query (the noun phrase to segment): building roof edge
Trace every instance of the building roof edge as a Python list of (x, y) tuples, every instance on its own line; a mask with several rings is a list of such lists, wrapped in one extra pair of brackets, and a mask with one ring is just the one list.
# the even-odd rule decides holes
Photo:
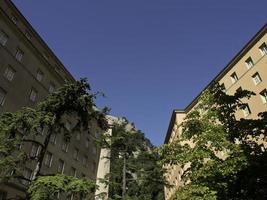
[(164, 144), (167, 144), (170, 138), (172, 130), (172, 128), (175, 122), (176, 117), (176, 113), (184, 113), (186, 112), (182, 109), (174, 109), (172, 113), (170, 122), (168, 128), (164, 142)]
[(11, 0), (6, 0), (5, 2), (9, 4), (17, 13), (22, 19), (27, 27), (29, 27), (30, 31), (34, 34), (36, 38), (53, 57), (57, 63), (59, 63), (60, 66), (59, 66), (68, 76), (71, 80), (71, 81), (75, 81), (76, 80), (73, 76), (67, 69), (57, 56), (55, 54), (52, 50), (42, 38), (39, 34), (33, 27), (20, 11), (16, 6)]
[(230, 61), (209, 83), (208, 85), (204, 87), (201, 91), (188, 105), (184, 110), (185, 112), (189, 112), (191, 109), (197, 102), (202, 92), (205, 90), (215, 82), (219, 81), (227, 72), (231, 70), (234, 66), (240, 59), (246, 53), (247, 53), (254, 44), (259, 41), (259, 40), (267, 31), (267, 22), (244, 46)]
[(208, 85), (204, 87), (198, 95), (183, 109), (177, 109), (173, 110), (170, 123), (169, 124), (168, 128), (164, 142), (165, 144), (168, 143), (169, 140), (171, 135), (173, 125), (174, 125), (176, 115), (174, 114), (179, 113), (186, 113), (190, 111), (196, 104), (200, 96), (204, 90), (205, 90), (215, 82), (219, 81), (228, 71), (232, 69), (235, 64), (240, 60), (245, 53), (247, 53), (254, 44), (259, 41), (259, 40), (267, 31), (267, 22), (244, 46), (230, 61), (209, 83)]

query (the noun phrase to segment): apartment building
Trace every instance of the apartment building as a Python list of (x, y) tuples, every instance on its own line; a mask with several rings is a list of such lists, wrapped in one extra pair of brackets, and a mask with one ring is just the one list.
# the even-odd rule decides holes
[[(249, 90), (257, 94), (247, 101), (248, 106), (242, 110), (237, 111), (236, 116), (238, 119), (243, 118), (257, 118), (257, 114), (260, 112), (267, 111), (267, 40), (267, 25), (265, 25), (243, 48), (211, 82), (217, 81), (224, 86), (227, 94), (234, 94), (238, 90)], [(197, 96), (184, 110), (175, 110), (173, 111), (169, 125), (165, 139), (165, 143), (172, 143), (178, 138), (181, 133), (181, 127), (179, 127), (187, 113), (191, 111), (197, 103), (199, 96)], [(168, 172), (166, 175), (167, 181), (175, 187), (165, 188), (165, 198), (169, 199), (178, 187), (181, 186), (181, 180), (180, 176), (181, 170), (179, 166), (172, 165), (174, 166), (168, 166)], [(210, 86), (208, 85), (205, 89)]]
[[(12, 112), (26, 106), (33, 107), (38, 102), (44, 100), (47, 95), (65, 83), (76, 81), (47, 45), (15, 6), (10, 0), (1, 0), (0, 3), (0, 114), (7, 111)], [(101, 133), (101, 131), (92, 121), (90, 134), (84, 133), (77, 133), (75, 138), (69, 143), (66, 143), (61, 136), (53, 135), (46, 154), (43, 166), (42, 174), (49, 174), (62, 173), (69, 175), (80, 177), (87, 177), (91, 179), (96, 179), (97, 170), (100, 150), (95, 145), (94, 141)], [(28, 183), (24, 181), (20, 183), (0, 185), (0, 199), (22, 197), (25, 195), (25, 187)], [(36, 156), (39, 152), (40, 148), (35, 144), (28, 144), (24, 146), (28, 152), (30, 156)], [(32, 162), (27, 164), (23, 173), (24, 177), (31, 178), (32, 174), (32, 170), (36, 163)], [(71, 120), (66, 121), (66, 128), (70, 128), (73, 125)], [(42, 141), (44, 132), (42, 130), (36, 139)], [(63, 197), (58, 199), (64, 199)]]

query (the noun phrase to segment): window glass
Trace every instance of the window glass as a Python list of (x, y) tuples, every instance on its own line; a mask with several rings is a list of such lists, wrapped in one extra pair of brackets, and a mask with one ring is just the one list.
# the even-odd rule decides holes
[(65, 164), (63, 160), (59, 159), (58, 170), (57, 171), (62, 174), (64, 173), (64, 166)]
[(55, 90), (55, 85), (52, 83), (50, 83), (49, 88), (49, 93), (53, 93)]
[(29, 97), (32, 102), (35, 102), (37, 98), (37, 91), (33, 88), (32, 88), (30, 93), (30, 97)]
[(36, 75), (36, 79), (40, 82), (42, 81), (44, 75), (42, 71), (40, 70), (38, 70)]
[(255, 85), (258, 85), (262, 80), (259, 74), (260, 73), (255, 73), (252, 77), (253, 81)]
[(266, 54), (267, 52), (267, 47), (266, 43), (264, 43), (259, 47), (260, 53), (261, 51), (262, 56)]
[(69, 144), (69, 142), (65, 141), (63, 141), (62, 145), (62, 149), (64, 152), (68, 152)]
[(78, 160), (78, 157), (79, 151), (76, 147), (74, 150), (73, 157), (75, 160)]
[(252, 58), (250, 57), (245, 61), (246, 63), (246, 65), (248, 69), (252, 68), (254, 64)]
[(231, 74), (231, 78), (233, 84), (234, 83), (238, 80), (237, 74), (235, 72)]
[(5, 46), (8, 40), (8, 36), (5, 32), (1, 31), (0, 32), (0, 44), (3, 46)]
[(9, 81), (12, 81), (13, 80), (15, 75), (15, 71), (12, 67), (8, 66), (5, 71), (4, 73), (4, 77)]
[(24, 53), (22, 50), (18, 49), (17, 50), (15, 56), (16, 60), (21, 61), (23, 57)]
[(260, 92), (260, 95), (263, 103), (267, 103), (267, 91), (265, 88), (264, 90)]
[(0, 106), (3, 106), (5, 102), (6, 94), (5, 90), (3, 90), (0, 86)]
[(243, 110), (245, 118), (246, 117), (251, 114), (251, 111), (248, 105), (247, 104)]
[(44, 164), (49, 167), (51, 167), (52, 163), (53, 157), (52, 153), (48, 152), (47, 152), (45, 157), (45, 161)]

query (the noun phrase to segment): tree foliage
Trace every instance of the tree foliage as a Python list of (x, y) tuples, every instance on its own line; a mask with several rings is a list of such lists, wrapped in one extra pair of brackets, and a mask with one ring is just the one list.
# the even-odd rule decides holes
[(47, 176), (42, 176), (38, 177), (38, 179), (33, 182), (32, 186), (28, 190), (30, 194), (32, 200), (52, 200), (56, 198), (57, 194), (65, 194), (65, 198), (70, 197), (73, 195), (75, 199), (92, 199), (92, 195), (94, 192), (96, 187), (94, 182), (86, 179), (79, 179), (75, 177), (63, 175), (59, 174), (61, 175)]
[(148, 139), (146, 139), (143, 133), (135, 129), (133, 125), (129, 124), (127, 120), (123, 120), (123, 121), (114, 125), (112, 129), (112, 136), (105, 137), (103, 141), (109, 141), (107, 147), (111, 149), (111, 170), (107, 177), (108, 181), (107, 182), (109, 186), (109, 199), (140, 200), (138, 199), (151, 200), (160, 200), (164, 199), (164, 195), (163, 191), (165, 182), (163, 176), (163, 170), (157, 163), (158, 159), (158, 155), (152, 151), (154, 147), (151, 144)]
[(177, 189), (172, 199), (258, 199), (266, 199), (267, 192), (266, 169), (266, 164), (262, 161), (267, 159), (264, 145), (259, 139), (266, 139), (267, 122), (266, 113), (260, 113), (258, 119), (237, 119), (235, 115), (237, 111), (245, 108), (247, 104), (247, 100), (255, 94), (246, 90), (238, 91), (233, 95), (227, 95), (217, 83), (211, 87), (204, 91), (194, 109), (188, 113), (182, 125), (182, 132), (177, 141), (173, 143), (162, 146), (159, 151), (162, 156), (161, 164), (177, 164), (184, 170), (181, 176), (184, 186)]
[[(38, 182), (45, 154), (47, 150), (52, 134), (60, 134), (64, 135), (65, 140), (69, 141), (73, 135), (80, 131), (85, 131), (89, 132), (89, 122), (96, 121), (99, 127), (104, 130), (109, 126), (105, 117), (108, 110), (107, 108), (100, 110), (96, 109), (94, 101), (98, 94), (99, 93), (93, 93), (89, 85), (85, 79), (82, 79), (73, 83), (67, 84), (60, 88), (54, 93), (50, 94), (43, 102), (41, 102), (33, 108), (25, 108), (13, 113), (3, 113), (0, 117), (0, 155), (1, 159), (0, 164), (0, 180), (4, 182), (25, 179), (22, 175), (22, 172), (26, 162), (35, 162), (35, 168), (33, 172), (33, 185), (30, 184), (30, 188), (35, 187), (35, 183), (40, 185), (43, 180), (59, 180), (59, 178), (63, 178), (63, 176), (55, 177), (44, 177)], [(39, 154), (35, 158), (30, 157), (22, 146), (31, 144), (29, 143), (34, 143), (40, 146), (41, 149)], [(72, 129), (68, 129), (65, 124), (66, 122), (66, 118), (70, 118), (76, 123)], [(46, 130), (42, 139), (37, 139), (38, 134), (44, 130)], [(32, 190), (33, 189), (29, 189), (33, 195)], [(28, 180), (31, 184), (31, 180)]]

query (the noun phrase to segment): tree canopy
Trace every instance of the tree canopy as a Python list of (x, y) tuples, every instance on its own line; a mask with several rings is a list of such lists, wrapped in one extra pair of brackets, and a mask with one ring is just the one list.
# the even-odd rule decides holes
[(177, 140), (170, 144), (164, 145), (158, 150), (162, 157), (161, 162), (163, 164), (179, 165), (183, 170), (181, 177), (182, 183), (185, 185), (178, 188), (172, 198), (177, 200), (188, 199), (206, 199), (210, 200), (221, 199), (250, 199), (267, 199), (266, 162), (267, 157), (265, 146), (261, 141), (266, 139), (267, 121), (267, 117), (266, 113), (260, 113), (258, 119), (243, 118), (239, 119), (235, 117), (237, 111), (243, 109), (247, 106), (246, 100), (252, 97), (255, 94), (247, 90), (239, 91), (232, 95), (226, 94), (220, 85), (216, 83), (203, 92), (197, 104), (186, 116), (182, 125), (182, 130), (181, 134)]
[(31, 199), (36, 200), (52, 200), (56, 198), (58, 194), (64, 194), (65, 198), (73, 196), (76, 199), (92, 199), (96, 186), (94, 181), (85, 179), (85, 178), (81, 179), (71, 176), (62, 175), (60, 174), (61, 175), (47, 176), (41, 176), (35, 181), (33, 183), (30, 187), (28, 191), (30, 193)]
[(154, 147), (144, 135), (141, 131), (137, 130), (134, 125), (129, 123), (126, 118), (112, 127), (112, 135), (104, 138), (104, 141), (109, 141), (107, 147), (111, 149), (111, 155), (110, 159), (111, 163), (111, 167), (110, 172), (107, 176), (107, 182), (109, 186), (109, 199), (138, 200), (138, 199), (151, 200), (164, 200), (164, 190), (163, 192), (165, 181), (163, 175), (163, 170), (157, 162), (158, 160), (158, 155), (153, 151)]
[[(1, 171), (0, 176), (0, 180), (6, 182), (10, 181), (25, 180), (26, 178), (22, 176), (22, 172), (25, 166), (26, 162), (35, 162), (35, 167), (32, 178), (29, 182), (29, 193), (34, 200), (47, 200), (45, 193), (51, 191), (49, 188), (55, 186), (57, 187), (62, 186), (62, 190), (68, 190), (72, 185), (76, 192), (80, 190), (82, 194), (87, 192), (81, 187), (83, 184), (90, 186), (89, 189), (93, 188), (91, 183), (62, 175), (58, 176), (45, 176), (40, 174), (44, 157), (48, 147), (52, 134), (63, 134), (66, 141), (71, 140), (72, 136), (79, 131), (89, 132), (88, 122), (95, 121), (101, 129), (106, 130), (108, 126), (107, 121), (105, 117), (108, 109), (98, 110), (94, 101), (98, 94), (92, 92), (88, 82), (84, 79), (72, 83), (66, 84), (55, 92), (51, 94), (43, 101), (38, 104), (33, 108), (25, 108), (13, 113), (3, 113), (0, 118), (0, 167)], [(34, 158), (30, 157), (26, 150), (22, 146), (30, 143), (34, 143), (41, 147), (40, 153)], [(73, 129), (66, 128), (66, 117), (73, 118), (76, 123)], [(36, 137), (44, 128), (46, 131), (42, 140), (35, 139)], [(35, 190), (43, 183), (44, 190)], [(59, 181), (67, 180), (63, 185)]]

